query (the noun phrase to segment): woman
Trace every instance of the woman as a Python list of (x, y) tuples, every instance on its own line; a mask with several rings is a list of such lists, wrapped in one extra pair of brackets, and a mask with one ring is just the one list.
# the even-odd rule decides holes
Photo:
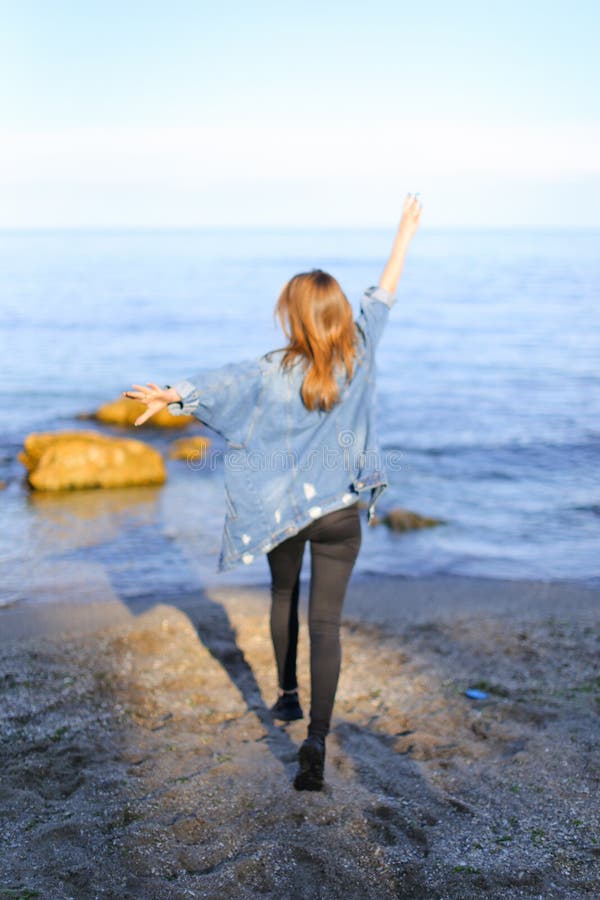
[(191, 414), (225, 438), (229, 449), (224, 458), (226, 513), (218, 571), (253, 562), (258, 554), (266, 553), (272, 578), (270, 627), (278, 673), (279, 697), (271, 711), (281, 722), (302, 718), (296, 675), (299, 579), (306, 542), (311, 544), (309, 611), (311, 702), (307, 737), (298, 751), (299, 768), (293, 784), (297, 790), (320, 790), (323, 785), (325, 750), (340, 669), (340, 621), (345, 592), (362, 541), (358, 502), (360, 493), (369, 489), (368, 522), (372, 520), (375, 502), (388, 483), (378, 441), (375, 411), (375, 350), (388, 318), (409, 243), (418, 227), (422, 205), (408, 193), (391, 253), (377, 286), (364, 292), (359, 319), (354, 323), (351, 307), (335, 278), (319, 269), (297, 275), (284, 286), (275, 309), (289, 343), (262, 357), (199, 372), (173, 386), (137, 385), (123, 396), (142, 401), (148, 408), (134, 423), (140, 425), (166, 406), (173, 415)]

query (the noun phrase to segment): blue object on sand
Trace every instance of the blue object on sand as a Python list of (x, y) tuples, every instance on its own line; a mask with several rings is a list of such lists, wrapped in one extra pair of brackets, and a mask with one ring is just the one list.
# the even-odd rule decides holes
[(487, 699), (489, 694), (485, 691), (479, 689), (471, 688), (464, 691), (466, 696), (472, 699)]

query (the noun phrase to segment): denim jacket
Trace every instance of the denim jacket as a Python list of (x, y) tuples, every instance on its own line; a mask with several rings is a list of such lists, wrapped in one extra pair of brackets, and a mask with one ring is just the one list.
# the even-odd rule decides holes
[(368, 522), (372, 520), (376, 500), (388, 484), (377, 432), (375, 397), (375, 350), (396, 298), (383, 288), (371, 287), (362, 296), (359, 317), (355, 322), (359, 335), (359, 352), (351, 381), (345, 384), (345, 368), (337, 373), (341, 400), (328, 411), (306, 409), (300, 395), (304, 373), (299, 362), (284, 373), (279, 366), (284, 350), (273, 351), (257, 358), (203, 370), (173, 385), (183, 401), (167, 405), (172, 415), (191, 414), (228, 442), (224, 460), (226, 513), (217, 571), (226, 571), (242, 563), (248, 564), (322, 515), (358, 501), (360, 493), (369, 489)]

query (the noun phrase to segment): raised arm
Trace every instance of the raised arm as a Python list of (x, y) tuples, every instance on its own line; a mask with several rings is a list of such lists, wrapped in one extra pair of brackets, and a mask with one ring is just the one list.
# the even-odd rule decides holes
[(412, 196), (408, 194), (404, 204), (401, 221), (393, 244), (389, 259), (379, 280), (379, 286), (393, 294), (395, 294), (409, 243), (418, 227), (422, 207), (417, 199), (418, 195)]

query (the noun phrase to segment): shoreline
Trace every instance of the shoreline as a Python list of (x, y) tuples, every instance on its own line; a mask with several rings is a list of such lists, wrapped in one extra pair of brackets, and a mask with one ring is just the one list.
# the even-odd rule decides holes
[[(456, 617), (475, 615), (486, 619), (513, 616), (526, 620), (563, 616), (576, 621), (597, 621), (600, 616), (600, 585), (570, 580), (552, 581), (499, 579), (476, 576), (448, 575), (418, 576), (353, 575), (349, 584), (343, 610), (343, 620), (386, 627), (398, 632), (402, 625), (422, 622), (431, 619), (446, 622)], [(104, 597), (75, 603), (61, 599), (21, 600), (0, 607), (0, 623), (5, 639), (98, 628), (111, 624), (115, 615), (123, 621), (157, 605), (171, 604), (183, 610), (191, 610), (207, 597), (227, 605), (235, 605), (236, 599), (256, 614), (268, 613), (269, 584), (225, 585), (214, 583), (187, 591), (137, 595), (122, 599), (107, 589)], [(308, 602), (308, 584), (303, 578), (300, 594), (300, 604), (305, 610)]]
[[(125, 602), (116, 597), (79, 604), (33, 603), (0, 611), (0, 709), (0, 783), (6, 848), (0, 856), (0, 890), (12, 896), (185, 898), (322, 897), (382, 900), (397, 898), (576, 898), (599, 894), (600, 815), (592, 800), (598, 794), (599, 749), (598, 742), (600, 591), (573, 585), (449, 577), (416, 579), (356, 580), (350, 583), (342, 628), (342, 669), (327, 750), (324, 792), (295, 792), (291, 784), (307, 719), (285, 726), (273, 723), (268, 711), (277, 689), (268, 625), (266, 589), (208, 588), (166, 599), (148, 595)], [(307, 715), (309, 695), (306, 589), (300, 595), (299, 696)], [(473, 700), (464, 695), (468, 687), (487, 691), (486, 699)]]

